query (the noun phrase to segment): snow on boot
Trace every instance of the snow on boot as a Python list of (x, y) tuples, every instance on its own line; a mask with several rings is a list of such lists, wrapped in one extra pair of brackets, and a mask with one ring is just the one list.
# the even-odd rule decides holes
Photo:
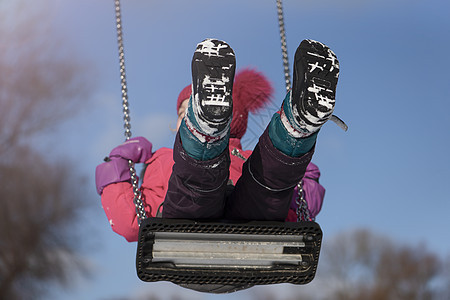
[(332, 115), (335, 104), (335, 94), (339, 73), (339, 63), (335, 54), (325, 45), (319, 42), (311, 40), (303, 40), (297, 49), (294, 59), (293, 86), (290, 96), (283, 106), (281, 113), (281, 119), (284, 125), (291, 135), (297, 138), (305, 137), (317, 132), (320, 128)]
[(192, 95), (186, 115), (186, 124), (189, 130), (202, 142), (214, 141), (222, 138), (228, 133), (230, 126), (233, 108), (232, 99), (232, 93), (235, 70), (235, 56), (231, 47), (225, 42), (214, 39), (207, 39), (198, 44), (192, 60)]
[(183, 147), (190, 156), (198, 160), (209, 160), (221, 154), (227, 148), (233, 111), (232, 93), (235, 70), (235, 56), (233, 51), (229, 45), (222, 41), (214, 39), (207, 39), (198, 44), (193, 56), (192, 63), (192, 94), (190, 98), (184, 119), (180, 127), (180, 135)]

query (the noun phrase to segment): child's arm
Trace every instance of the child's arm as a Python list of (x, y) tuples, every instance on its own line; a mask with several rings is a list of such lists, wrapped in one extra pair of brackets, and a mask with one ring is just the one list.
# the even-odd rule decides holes
[[(138, 237), (139, 227), (134, 202), (134, 194), (132, 189), (132, 185), (128, 182), (119, 182), (107, 186), (103, 189), (102, 198), (102, 205), (113, 231), (121, 235), (129, 242), (137, 241)], [(157, 213), (157, 209), (164, 200), (167, 191), (168, 181), (173, 166), (172, 149), (166, 148), (161, 148), (154, 153), (151, 159), (147, 161), (148, 165), (145, 171), (142, 185), (140, 189), (145, 210), (148, 217), (155, 217)]]
[[(134, 196), (132, 186), (129, 182), (120, 182), (118, 183), (110, 184), (104, 188), (101, 198), (102, 205), (111, 227), (113, 231), (122, 236), (129, 242), (137, 241), (139, 228), (135, 207), (133, 202)], [(148, 215), (151, 213), (151, 209), (145, 204), (145, 209)]]
[[(143, 163), (152, 157), (152, 145), (149, 141), (142, 137), (138, 137), (129, 140), (115, 148), (111, 152), (105, 163), (100, 164), (96, 169), (96, 185), (97, 191), (102, 197), (102, 204), (109, 221), (114, 231), (125, 237), (129, 241), (137, 239), (137, 234), (138, 228), (136, 214), (133, 201), (134, 197), (132, 186), (130, 182), (130, 176), (128, 160), (138, 163)], [(151, 210), (147, 206), (145, 210)]]

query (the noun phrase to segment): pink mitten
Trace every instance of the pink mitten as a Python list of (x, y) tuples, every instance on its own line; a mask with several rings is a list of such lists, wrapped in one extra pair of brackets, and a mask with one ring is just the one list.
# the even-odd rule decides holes
[(96, 178), (96, 184), (97, 192), (100, 196), (105, 186), (114, 183), (128, 181), (131, 179), (129, 168), (128, 159), (136, 163), (143, 163), (152, 157), (152, 145), (148, 140), (143, 137), (137, 137), (128, 140), (112, 150), (107, 161), (97, 166), (95, 180)]
[(132, 138), (123, 143), (112, 150), (109, 156), (110, 158), (115, 157), (120, 157), (124, 159), (133, 161), (135, 163), (143, 163), (152, 157), (152, 144), (146, 138), (142, 137), (135, 137), (137, 138)]
[(100, 196), (105, 186), (114, 183), (128, 181), (131, 179), (128, 162), (127, 160), (120, 158), (113, 157), (108, 161), (101, 164), (96, 167), (96, 172), (95, 176), (97, 192)]
[[(304, 198), (307, 202), (311, 218), (314, 219), (319, 213), (322, 207), (323, 202), (325, 193), (325, 188), (318, 182), (320, 175), (320, 171), (318, 167), (314, 163), (310, 163), (307, 167), (305, 175), (303, 179), (303, 194)], [(297, 187), (295, 187), (293, 197), (290, 208), (296, 212), (298, 205), (295, 200), (296, 200), (298, 193)]]

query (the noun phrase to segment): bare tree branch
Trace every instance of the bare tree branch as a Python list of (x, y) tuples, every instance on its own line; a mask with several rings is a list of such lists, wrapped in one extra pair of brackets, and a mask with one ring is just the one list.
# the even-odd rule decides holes
[(25, 292), (32, 292), (35, 298), (41, 283), (54, 281), (64, 284), (68, 283), (73, 270), (87, 271), (76, 254), (79, 240), (71, 228), (85, 204), (82, 195), (83, 182), (72, 174), (68, 164), (62, 163), (49, 164), (40, 156), (28, 149), (16, 149), (14, 163), (0, 165), (0, 203), (2, 208), (0, 212), (0, 243), (2, 251), (0, 253), (0, 299), (13, 299)]
[[(0, 252), (0, 299), (36, 299), (48, 293), (48, 285), (54, 283), (62, 285), (69, 284), (72, 274), (86, 272), (87, 266), (79, 256), (80, 240), (73, 228), (76, 221), (85, 204), (83, 189), (85, 183), (76, 175), (69, 162), (49, 161), (51, 159), (36, 152), (30, 143), (30, 139), (43, 132), (50, 130), (78, 111), (84, 101), (89, 85), (82, 66), (75, 55), (66, 56), (68, 52), (62, 46), (63, 42), (51, 32), (44, 9), (33, 14), (29, 9), (30, 5), (24, 1), (9, 2), (6, 9), (0, 9), (0, 69), (2, 73), (0, 77)], [(0, 2), (0, 8), (4, 8), (6, 3)]]
[(69, 52), (61, 46), (62, 41), (55, 36), (43, 11), (33, 12), (21, 5), (25, 2), (20, 1), (14, 6), (8, 8), (12, 11), (0, 10), (0, 67), (2, 74), (0, 78), (0, 155), (11, 147), (35, 134), (52, 128), (59, 122), (79, 111), (90, 87), (89, 82), (84, 74), (87, 72), (85, 65), (79, 62), (77, 56)]
[(342, 234), (336, 237), (327, 246), (322, 256), (326, 277), (333, 286), (331, 290), (335, 299), (433, 299), (434, 292), (431, 286), (432, 282), (441, 276), (441, 260), (437, 255), (429, 251), (424, 245), (414, 246), (409, 246), (398, 244), (388, 238), (374, 234), (367, 230), (358, 230), (351, 233)]

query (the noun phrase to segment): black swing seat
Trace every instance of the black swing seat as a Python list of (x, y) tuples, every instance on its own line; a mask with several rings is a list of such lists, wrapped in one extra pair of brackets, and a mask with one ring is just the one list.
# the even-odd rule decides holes
[[(254, 221), (242, 223), (233, 223), (218, 221), (199, 221), (175, 219), (147, 218), (141, 223), (138, 243), (136, 263), (138, 276), (141, 280), (149, 282), (162, 281), (169, 281), (182, 286), (197, 290), (218, 293), (228, 292), (253, 286), (282, 283), (305, 284), (313, 280), (317, 267), (322, 239), (322, 232), (320, 226), (314, 222), (280, 222)], [(220, 289), (215, 287), (229, 287)]]

